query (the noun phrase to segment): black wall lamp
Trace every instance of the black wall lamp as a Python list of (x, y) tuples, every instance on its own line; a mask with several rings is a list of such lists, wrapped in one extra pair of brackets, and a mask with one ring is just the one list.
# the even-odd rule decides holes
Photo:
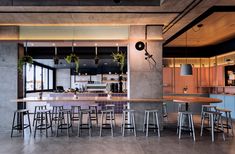
[(147, 50), (147, 24), (145, 27), (145, 43), (141, 41), (139, 41), (135, 44), (135, 48), (139, 51), (140, 51), (144, 50), (145, 52), (145, 60), (151, 60), (156, 64), (155, 58), (154, 60), (152, 53), (151, 55)]

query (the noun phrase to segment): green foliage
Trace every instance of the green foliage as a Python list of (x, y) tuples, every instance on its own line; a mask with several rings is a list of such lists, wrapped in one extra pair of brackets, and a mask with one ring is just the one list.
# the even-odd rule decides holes
[(119, 63), (120, 65), (120, 69), (122, 72), (125, 64), (125, 57), (126, 57), (125, 53), (121, 52), (116, 52), (118, 53), (113, 53), (112, 56), (114, 60), (115, 61)]
[(23, 71), (23, 67), (26, 63), (31, 64), (29, 66), (31, 67), (33, 62), (33, 58), (31, 56), (27, 55), (24, 56), (18, 60), (18, 69), (19, 73), (22, 73)]
[(78, 72), (79, 66), (79, 57), (75, 55), (77, 54), (75, 54), (71, 53), (70, 55), (66, 56), (66, 58), (65, 59), (68, 64), (70, 64), (74, 62), (76, 66), (76, 72)]

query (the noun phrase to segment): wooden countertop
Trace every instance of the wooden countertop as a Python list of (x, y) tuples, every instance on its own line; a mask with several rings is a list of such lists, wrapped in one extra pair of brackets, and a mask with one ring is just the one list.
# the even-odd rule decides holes
[(164, 99), (173, 100), (174, 102), (181, 103), (218, 103), (222, 102), (222, 100), (215, 98), (204, 97), (190, 96), (165, 96), (163, 97)]
[(126, 97), (110, 97), (112, 98), (104, 97), (76, 97), (78, 98), (70, 97), (44, 97), (41, 99), (40, 99), (36, 97), (29, 97), (21, 99), (13, 100), (11, 101), (20, 102), (64, 102), (68, 101), (71, 102), (84, 101), (88, 101), (103, 102), (101, 101), (110, 102), (155, 102), (172, 101), (167, 99), (162, 98), (144, 99), (129, 99)]
[(110, 98), (106, 97), (80, 97), (76, 98), (72, 97), (44, 97), (41, 99), (36, 98), (38, 97), (29, 97), (21, 99), (13, 100), (11, 101), (18, 102), (65, 102), (67, 101), (72, 102), (83, 101), (87, 101), (104, 102), (102, 101), (109, 102), (132, 102), (136, 103), (147, 102), (159, 103), (168, 101), (172, 101), (178, 103), (218, 103), (222, 102), (222, 100), (214, 98), (203, 97), (191, 96), (165, 96), (162, 98), (152, 98), (146, 99), (148, 98), (139, 99), (135, 99), (133, 98), (129, 99), (126, 97), (114, 97)]

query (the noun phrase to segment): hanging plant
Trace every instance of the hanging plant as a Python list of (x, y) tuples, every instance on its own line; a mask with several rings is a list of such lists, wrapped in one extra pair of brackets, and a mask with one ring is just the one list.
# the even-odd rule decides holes
[(121, 52), (116, 52), (118, 53), (113, 53), (112, 56), (114, 60), (115, 61), (119, 63), (120, 65), (120, 69), (122, 72), (124, 67), (125, 61), (125, 55), (126, 57), (125, 53)]
[(76, 56), (76, 54), (71, 53), (70, 55), (66, 56), (66, 58), (65, 59), (68, 64), (75, 63), (76, 67), (74, 68), (76, 68), (76, 72), (78, 72), (79, 66), (79, 58), (80, 57)]
[(31, 68), (32, 65), (33, 63), (33, 58), (31, 56), (27, 55), (24, 56), (18, 60), (18, 69), (19, 73), (22, 73), (23, 71), (23, 67), (27, 62)]

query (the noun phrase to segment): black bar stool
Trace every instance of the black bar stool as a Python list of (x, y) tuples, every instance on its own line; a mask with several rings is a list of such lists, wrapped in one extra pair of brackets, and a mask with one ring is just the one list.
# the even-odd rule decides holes
[(43, 106), (35, 106), (34, 113), (33, 118), (34, 116), (33, 121), (33, 127), (34, 125), (36, 120), (40, 120), (41, 119), (37, 119), (36, 115), (38, 110), (46, 110), (46, 105), (41, 105)]
[[(59, 111), (62, 110), (63, 110), (63, 106), (53, 106), (52, 109), (52, 121), (55, 121), (55, 125), (57, 123), (59, 116)], [(64, 118), (63, 117), (63, 119), (64, 119)]]
[(81, 106), (71, 106), (71, 120), (73, 125), (74, 123), (72, 122), (76, 121), (79, 121), (79, 113), (81, 109)]
[[(78, 137), (80, 137), (81, 133), (81, 129), (88, 129), (89, 131), (89, 135), (91, 138), (92, 134), (92, 129), (91, 116), (92, 110), (90, 109), (81, 109), (79, 115), (78, 131)], [(83, 123), (83, 116), (85, 115), (89, 116), (87, 118), (87, 123)]]
[(92, 104), (94, 105), (89, 105), (89, 109), (91, 110), (91, 116), (90, 119), (91, 117), (91, 122), (94, 121), (96, 121), (96, 125), (98, 128), (98, 104)]
[[(179, 112), (179, 128), (176, 129), (179, 129), (179, 139), (181, 139), (181, 134), (182, 130), (185, 131), (186, 131), (190, 132), (190, 136), (193, 135), (193, 139), (195, 142), (195, 135), (194, 124), (193, 119), (192, 112), (188, 112), (184, 111), (186, 112)], [(188, 125), (186, 126), (183, 125), (183, 116), (187, 116), (188, 120)], [(182, 129), (183, 128), (185, 129)]]
[(106, 121), (112, 119), (110, 120), (114, 121), (114, 127), (116, 125), (115, 114), (115, 104), (106, 104), (105, 106), (105, 110), (112, 110), (111, 116), (108, 116), (111, 114), (106, 113), (106, 115), (105, 118), (106, 116)]
[[(24, 129), (28, 128), (29, 126), (30, 132), (31, 134), (31, 127), (30, 123), (29, 110), (25, 109), (21, 109), (23, 110), (18, 110), (14, 111), (14, 113), (11, 132), (11, 138), (13, 135), (13, 130), (18, 130), (18, 131), (22, 130), (22, 135), (24, 138)], [(24, 116), (27, 115), (28, 120), (28, 124), (25, 124), (24, 121)], [(20, 119), (20, 123), (18, 123), (17, 119)], [(15, 126), (15, 121), (17, 121), (17, 123)]]
[(35, 119), (36, 123), (34, 133), (34, 139), (36, 135), (36, 131), (39, 130), (40, 130), (41, 134), (43, 129), (44, 130), (46, 131), (46, 137), (48, 137), (48, 131), (47, 131), (50, 127), (51, 131), (51, 135), (53, 133), (52, 126), (52, 121), (51, 114), (50, 110), (39, 110), (36, 112), (36, 116)]
[[(158, 137), (160, 137), (160, 128), (158, 114), (159, 110), (157, 109), (148, 109), (146, 110), (145, 111), (144, 120), (143, 133), (146, 129), (146, 138), (148, 135), (149, 129), (153, 129), (154, 131), (158, 130)], [(149, 116), (150, 118), (150, 114), (154, 115), (153, 116), (153, 123), (149, 123), (150, 119)]]
[(58, 130), (60, 129), (62, 133), (63, 128), (64, 129), (68, 130), (67, 131), (67, 135), (69, 138), (69, 133), (70, 127), (72, 130), (71, 115), (71, 110), (69, 109), (62, 109), (61, 111), (60, 109), (58, 116), (57, 121), (58, 119), (57, 127), (56, 125), (57, 131), (56, 136), (58, 136)]
[[(113, 129), (114, 125), (113, 127), (113, 122), (112, 118), (109, 118), (109, 122), (111, 123), (107, 123), (107, 115), (110, 117), (112, 117), (113, 111), (114, 110), (110, 109), (108, 110), (101, 110), (101, 119), (100, 134), (100, 138), (102, 135), (102, 130), (105, 129), (111, 129), (111, 135), (113, 138)], [(104, 117), (106, 122), (104, 123), (103, 124)]]
[[(122, 136), (125, 136), (125, 129), (129, 129), (134, 130), (134, 134), (136, 137), (136, 131), (135, 120), (135, 116), (134, 114), (135, 110), (128, 109), (124, 109), (126, 110), (123, 110), (122, 118), (122, 122), (121, 127)], [(129, 114), (130, 119), (129, 120), (130, 123), (125, 123), (127, 122), (125, 121), (129, 119), (126, 119), (126, 116)]]

